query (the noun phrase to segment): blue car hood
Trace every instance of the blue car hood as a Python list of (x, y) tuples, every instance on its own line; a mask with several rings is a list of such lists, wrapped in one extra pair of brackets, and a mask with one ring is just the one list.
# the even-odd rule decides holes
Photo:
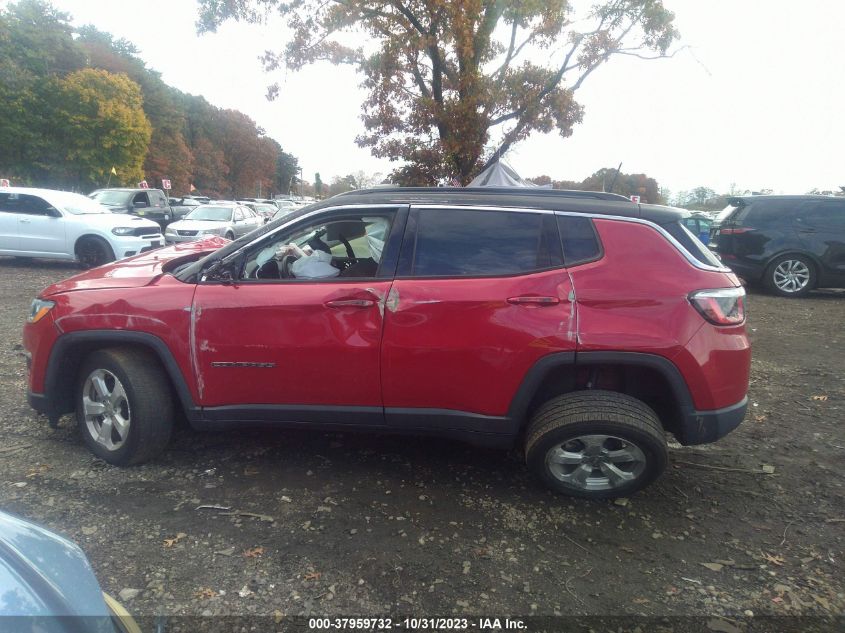
[[(68, 616), (94, 616), (93, 621), (108, 621), (109, 612), (104, 602), (101, 589), (95, 577), (90, 564), (82, 550), (73, 542), (43, 528), (0, 511), (0, 616), (37, 616), (41, 617)], [(96, 624), (93, 629), (102, 630)], [(90, 627), (94, 622), (88, 621)]]

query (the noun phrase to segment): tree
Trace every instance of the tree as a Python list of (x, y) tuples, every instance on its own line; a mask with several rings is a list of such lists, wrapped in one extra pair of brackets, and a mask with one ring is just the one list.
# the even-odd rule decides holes
[[(535, 131), (557, 133), (566, 138), (582, 117), (582, 109), (573, 96), (590, 74), (614, 55), (664, 56), (677, 35), (671, 14), (659, 0), (605, 0), (586, 15), (574, 15), (568, 0), (346, 0), (342, 2), (262, 0), (200, 0), (199, 31), (212, 31), (229, 19), (260, 23), (272, 9), (285, 17), (293, 35), (283, 51), (265, 53), (263, 66), (271, 71), (285, 65), (294, 71), (319, 60), (352, 65), (364, 76), (363, 85), (369, 92), (362, 115), (365, 131), (356, 141), (377, 156), (407, 162), (408, 170), (394, 175), (394, 179), (417, 180), (459, 179), (465, 185), (476, 173)], [(375, 50), (349, 46), (343, 38), (349, 32), (367, 38)], [(277, 84), (268, 91), (272, 97), (280, 92)], [(548, 60), (548, 64), (537, 64), (536, 59)]]
[(52, 152), (57, 159), (52, 168), (54, 178), (67, 185), (89, 188), (103, 184), (111, 168), (115, 167), (121, 181), (125, 183), (136, 182), (144, 178), (143, 164), (151, 136), (151, 126), (143, 111), (140, 87), (125, 75), (114, 75), (104, 70), (84, 69), (70, 74), (62, 79), (55, 77), (51, 78), (43, 95), (46, 113), (45, 119), (52, 144)]
[(314, 184), (315, 196), (319, 198), (322, 196), (323, 183), (320, 175), (318, 171), (315, 175)]
[(299, 172), (298, 158), (284, 151), (279, 147), (276, 159), (276, 165), (275, 178), (274, 182), (276, 191), (283, 193), (290, 194), (292, 186), (297, 180), (296, 177)]

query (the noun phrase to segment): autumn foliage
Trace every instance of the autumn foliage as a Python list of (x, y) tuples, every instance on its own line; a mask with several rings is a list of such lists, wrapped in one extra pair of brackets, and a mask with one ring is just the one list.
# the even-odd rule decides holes
[[(133, 186), (144, 178), (153, 186), (161, 186), (161, 179), (170, 179), (174, 194), (189, 194), (192, 183), (197, 190), (210, 196), (231, 197), (287, 192), (298, 168), (297, 161), (242, 112), (218, 109), (200, 97), (185, 94), (165, 84), (157, 73), (146, 67), (132, 44), (86, 26), (74, 33), (69, 17), (42, 0), (22, 0), (0, 11), (0, 173), (18, 183), (87, 190), (107, 184)], [(109, 178), (112, 166), (118, 174)]]
[[(283, 51), (268, 51), (263, 58), (266, 69), (272, 71), (284, 66), (295, 71), (320, 60), (353, 65), (362, 75), (368, 95), (361, 108), (364, 131), (357, 139), (359, 145), (371, 148), (374, 155), (404, 163), (395, 174), (404, 184), (433, 184), (438, 181), (456, 179), (465, 185), (477, 172), (534, 132), (554, 132), (566, 137), (581, 120), (583, 111), (573, 96), (588, 76), (614, 55), (663, 56), (677, 36), (672, 15), (659, 0), (608, 0), (577, 16), (567, 0), (347, 0), (339, 3), (320, 0), (201, 0), (200, 30), (212, 31), (228, 19), (261, 23), (271, 11), (283, 15), (292, 34)], [(278, 85), (270, 87), (270, 95), (278, 94)]]

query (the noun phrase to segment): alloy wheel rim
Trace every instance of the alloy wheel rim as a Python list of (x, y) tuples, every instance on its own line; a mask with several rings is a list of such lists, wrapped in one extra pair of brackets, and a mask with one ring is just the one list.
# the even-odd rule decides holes
[(571, 487), (586, 491), (612, 490), (629, 484), (641, 476), (646, 469), (647, 459), (643, 450), (628, 440), (613, 435), (597, 434), (576, 436), (550, 448), (546, 455), (546, 465), (550, 473), (558, 480)]
[(810, 277), (810, 271), (808, 266), (801, 260), (785, 260), (776, 267), (773, 274), (773, 280), (776, 287), (784, 292), (791, 293), (798, 292), (806, 288), (809, 283)]
[(92, 439), (101, 446), (110, 451), (118, 450), (123, 446), (128, 438), (131, 420), (131, 411), (126, 391), (119, 379), (110, 371), (103, 369), (96, 369), (85, 379), (82, 391), (82, 404), (86, 428)]

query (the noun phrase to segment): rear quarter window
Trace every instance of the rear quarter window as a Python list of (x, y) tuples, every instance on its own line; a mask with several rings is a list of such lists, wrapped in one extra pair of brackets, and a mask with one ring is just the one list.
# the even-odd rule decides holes
[(663, 225), (664, 229), (677, 241), (700, 263), (711, 266), (719, 267), (723, 266), (711, 251), (684, 226), (680, 220)]
[(558, 215), (557, 220), (563, 251), (565, 263), (567, 267), (596, 260), (601, 257), (602, 249), (592, 222), (589, 218), (576, 216)]
[(771, 227), (790, 223), (795, 216), (798, 209), (806, 203), (801, 201), (791, 200), (760, 200), (751, 202), (738, 210), (736, 214), (731, 218), (730, 222), (738, 226), (753, 228)]

